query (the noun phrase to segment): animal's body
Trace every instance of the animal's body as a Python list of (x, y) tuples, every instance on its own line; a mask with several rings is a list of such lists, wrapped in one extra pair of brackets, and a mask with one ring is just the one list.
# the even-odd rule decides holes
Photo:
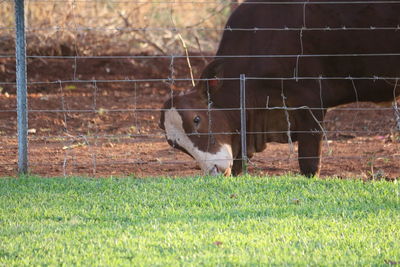
[(298, 142), (298, 154), (301, 173), (309, 176), (318, 174), (320, 167), (321, 141), (323, 136), (322, 123), (328, 108), (357, 101), (387, 102), (392, 101), (400, 94), (400, 81), (397, 87), (395, 79), (382, 79), (382, 77), (400, 77), (400, 30), (395, 29), (400, 23), (400, 3), (357, 3), (351, 4), (326, 1), (299, 3), (267, 4), (255, 1), (248, 1), (238, 7), (229, 18), (226, 27), (233, 30), (225, 30), (215, 58), (203, 71), (201, 78), (214, 80), (202, 80), (191, 90), (166, 102), (161, 117), (160, 126), (165, 129), (168, 142), (195, 158), (206, 173), (214, 174), (221, 173), (229, 174), (231, 169), (235, 175), (241, 172), (240, 112), (236, 109), (240, 106), (240, 73), (247, 77), (246, 84), (247, 157), (251, 158), (253, 154), (265, 150), (267, 142)]

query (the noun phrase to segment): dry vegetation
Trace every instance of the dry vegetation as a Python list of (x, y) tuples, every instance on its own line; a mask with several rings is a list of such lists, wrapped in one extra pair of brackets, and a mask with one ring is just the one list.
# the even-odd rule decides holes
[[(70, 0), (63, 1), (41, 0), (26, 1), (26, 14), (28, 55), (93, 55), (116, 54), (148, 53), (165, 54), (178, 54), (183, 52), (182, 44), (179, 36), (179, 32), (183, 37), (189, 50), (201, 53), (205, 51), (214, 51), (220, 37), (221, 31), (232, 6), (228, 3), (219, 1), (203, 3), (180, 0), (176, 1), (122, 1)], [(1, 16), (0, 25), (0, 54), (11, 54), (13, 50), (14, 12), (13, 1), (3, 0), (0, 4), (0, 12)]]

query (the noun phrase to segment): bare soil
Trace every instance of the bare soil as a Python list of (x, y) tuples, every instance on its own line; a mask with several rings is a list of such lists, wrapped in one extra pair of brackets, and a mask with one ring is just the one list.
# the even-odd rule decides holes
[[(142, 59), (114, 58), (115, 59), (29, 59), (28, 65), (29, 91), (29, 169), (31, 173), (44, 176), (83, 175), (100, 177), (107, 176), (128, 176), (143, 177), (166, 176), (177, 177), (199, 175), (201, 171), (190, 157), (170, 147), (165, 141), (162, 131), (158, 127), (159, 111), (151, 109), (160, 108), (173, 89), (182, 91), (189, 83), (149, 82), (110, 82), (114, 80), (149, 79), (175, 77), (189, 77), (185, 59)], [(358, 103), (339, 108), (328, 112), (325, 127), (328, 133), (324, 144), (321, 177), (334, 176), (346, 178), (356, 177), (364, 179), (394, 179), (400, 176), (400, 142), (398, 134), (393, 131), (395, 124), (395, 117), (392, 108), (384, 108), (368, 103)], [(0, 84), (0, 176), (17, 176), (16, 108), (15, 85)], [(249, 169), (250, 174), (270, 175), (290, 173), (298, 173), (296, 147), (283, 144), (270, 143), (265, 151), (256, 155), (250, 162)], [(15, 81), (14, 59), (0, 58), (0, 83)], [(200, 58), (192, 61), (194, 72), (199, 73), (206, 61)], [(90, 80), (90, 82), (65, 82), (72, 80)], [(363, 108), (357, 110), (347, 108)], [(31, 82), (46, 82), (35, 84)]]

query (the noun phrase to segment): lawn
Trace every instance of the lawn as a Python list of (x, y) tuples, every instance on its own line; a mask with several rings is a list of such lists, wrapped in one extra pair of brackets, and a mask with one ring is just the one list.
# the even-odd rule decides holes
[(93, 266), (194, 266), (205, 265), (209, 266), (268, 265), (290, 266), (385, 265), (400, 263), (400, 187), (398, 182), (363, 182), (358, 180), (320, 179), (308, 179), (300, 177), (246, 177), (235, 178), (203, 177), (182, 179), (162, 178), (149, 179), (119, 178), (96, 179), (84, 178), (48, 178), (28, 177), (16, 179), (0, 178), (0, 266), (72, 265)]

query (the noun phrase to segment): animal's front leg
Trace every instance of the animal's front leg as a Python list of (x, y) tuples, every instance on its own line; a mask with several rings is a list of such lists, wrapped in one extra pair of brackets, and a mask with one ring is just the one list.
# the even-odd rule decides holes
[(233, 162), (232, 170), (232, 174), (233, 176), (237, 176), (242, 173), (243, 169), (242, 168), (243, 164), (242, 166), (242, 160), (240, 159), (235, 159)]
[(321, 155), (322, 133), (318, 132), (312, 133), (302, 133), (298, 134), (298, 157), (300, 168), (301, 174), (310, 177), (319, 175), (321, 161), (320, 157)]

